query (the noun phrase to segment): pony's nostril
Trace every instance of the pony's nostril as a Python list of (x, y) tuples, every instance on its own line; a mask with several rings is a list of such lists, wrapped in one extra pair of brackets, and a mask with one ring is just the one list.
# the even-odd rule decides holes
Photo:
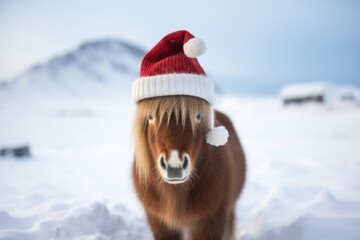
[(189, 160), (187, 156), (184, 156), (183, 165), (183, 169), (187, 169), (189, 165)]
[(166, 169), (166, 165), (165, 160), (163, 156), (161, 156), (160, 161), (160, 165), (165, 171)]

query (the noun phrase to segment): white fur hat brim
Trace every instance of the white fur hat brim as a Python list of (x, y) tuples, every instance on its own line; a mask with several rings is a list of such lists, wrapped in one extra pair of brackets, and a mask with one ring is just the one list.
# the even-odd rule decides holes
[(214, 83), (204, 75), (192, 74), (165, 74), (153, 76), (149, 76), (141, 77), (137, 79), (133, 82), (132, 89), (132, 98), (135, 103), (141, 100), (149, 98), (162, 96), (183, 95), (192, 96), (204, 99), (212, 105), (214, 104), (215, 93), (214, 92)]

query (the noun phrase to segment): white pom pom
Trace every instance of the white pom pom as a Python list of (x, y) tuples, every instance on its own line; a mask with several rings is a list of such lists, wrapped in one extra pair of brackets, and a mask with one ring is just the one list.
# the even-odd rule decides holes
[(206, 52), (206, 46), (205, 42), (198, 38), (192, 38), (186, 42), (183, 46), (184, 52), (187, 57), (192, 58), (196, 58)]
[(207, 133), (206, 138), (208, 144), (212, 145), (217, 147), (222, 146), (226, 144), (228, 140), (229, 134), (227, 130), (224, 126), (219, 126), (212, 129)]

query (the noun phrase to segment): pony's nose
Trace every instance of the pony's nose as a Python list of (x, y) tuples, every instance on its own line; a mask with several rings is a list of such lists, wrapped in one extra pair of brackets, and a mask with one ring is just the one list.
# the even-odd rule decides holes
[(188, 153), (183, 153), (181, 159), (179, 156), (179, 152), (176, 150), (172, 150), (170, 154), (168, 159), (166, 159), (166, 155), (164, 153), (159, 156), (158, 163), (159, 167), (161, 170), (160, 172), (166, 182), (173, 184), (176, 184), (181, 183), (187, 180), (190, 174), (190, 168), (191, 162), (190, 157)]

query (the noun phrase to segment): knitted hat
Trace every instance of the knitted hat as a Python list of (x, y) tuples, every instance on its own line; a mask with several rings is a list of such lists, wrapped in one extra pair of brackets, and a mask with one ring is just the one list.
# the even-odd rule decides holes
[(179, 95), (186, 95), (198, 97), (204, 99), (212, 105), (214, 102), (214, 84), (211, 80), (207, 78), (205, 73), (196, 58), (204, 53), (206, 49), (205, 43), (185, 30), (181, 30), (167, 35), (154, 47), (144, 56), (141, 64), (140, 77), (133, 82), (132, 91), (132, 97), (135, 102), (148, 98), (160, 96)]
[[(194, 96), (206, 100), (210, 105), (214, 105), (214, 84), (211, 80), (207, 78), (205, 73), (196, 58), (204, 53), (206, 49), (205, 43), (201, 40), (195, 37), (190, 33), (184, 30), (181, 30), (167, 35), (158, 42), (144, 57), (141, 64), (140, 77), (133, 82), (132, 89), (132, 99), (136, 102), (144, 99), (161, 96), (182, 95)], [(229, 135), (227, 130), (223, 126), (213, 127), (206, 136), (208, 143), (214, 146), (221, 146), (226, 144)]]

